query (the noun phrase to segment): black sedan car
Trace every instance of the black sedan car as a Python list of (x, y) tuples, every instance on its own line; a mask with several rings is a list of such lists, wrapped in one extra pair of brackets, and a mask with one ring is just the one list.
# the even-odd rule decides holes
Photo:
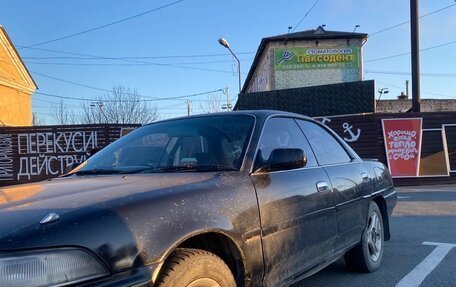
[(389, 173), (382, 163), (374, 160), (363, 160), (333, 132), (320, 123), (301, 115), (272, 111), (243, 111), (189, 117), (162, 121), (139, 128), (109, 145), (65, 176), (40, 183), (14, 186), (0, 189), (0, 233), (0, 286), (23, 287), (56, 286), (287, 286), (318, 271), (344, 255), (348, 267), (366, 272), (378, 270), (382, 260), (384, 241), (390, 239), (389, 218), (398, 199)]

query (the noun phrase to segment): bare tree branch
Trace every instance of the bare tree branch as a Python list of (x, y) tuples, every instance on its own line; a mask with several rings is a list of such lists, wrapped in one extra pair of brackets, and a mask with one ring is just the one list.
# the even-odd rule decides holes
[(156, 106), (150, 106), (147, 102), (142, 101), (136, 90), (131, 90), (127, 87), (119, 85), (113, 87), (112, 91), (102, 96), (95, 102), (83, 102), (82, 106), (83, 110), (81, 117), (82, 123), (89, 124), (113, 123), (124, 124), (145, 124), (155, 121), (159, 118)]
[(51, 108), (50, 113), (52, 118), (52, 122), (57, 125), (65, 125), (74, 124), (77, 122), (75, 113), (63, 104), (63, 103), (62, 99), (59, 104), (55, 105), (52, 105)]
[[(43, 124), (42, 120), (38, 117), (36, 113), (32, 113), (32, 126), (38, 126), (43, 125)], [(1, 120), (0, 122), (1, 124)]]
[(206, 102), (202, 103), (200, 103), (200, 108), (203, 113), (212, 113), (219, 112), (221, 109), (221, 97), (220, 93), (214, 92), (209, 94)]

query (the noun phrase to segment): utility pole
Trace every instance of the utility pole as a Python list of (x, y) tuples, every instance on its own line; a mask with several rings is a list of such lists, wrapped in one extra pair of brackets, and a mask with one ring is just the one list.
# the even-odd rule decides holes
[(419, 46), (419, 13), (418, 0), (410, 0), (410, 6), (411, 28), (411, 51), (412, 85), (412, 112), (421, 112), (420, 89), (420, 69)]
[(406, 85), (406, 94), (408, 100), (409, 94), (409, 80), (407, 80), (405, 81)]
[(189, 100), (187, 100), (187, 115), (190, 116), (191, 114), (191, 101)]
[(230, 111), (231, 110), (231, 106), (229, 92), (228, 87), (226, 87), (225, 90), (225, 92), (227, 100), (227, 111)]
[(227, 112), (231, 111), (231, 107), (230, 94), (228, 90), (228, 87), (226, 87), (224, 92), (223, 93), (225, 94), (226, 98), (226, 107), (222, 107), (222, 109), (226, 109)]

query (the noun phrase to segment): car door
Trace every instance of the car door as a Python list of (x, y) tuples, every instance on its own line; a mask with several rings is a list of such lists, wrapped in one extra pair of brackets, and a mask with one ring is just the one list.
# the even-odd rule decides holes
[(259, 206), (262, 229), (262, 241), (264, 257), (265, 271), (264, 286), (273, 286), (280, 282), (314, 266), (324, 258), (333, 252), (333, 248), (336, 235), (336, 229), (333, 193), (329, 187), (329, 179), (323, 169), (319, 167), (312, 151), (302, 132), (294, 120), (290, 118), (271, 118), (266, 122), (257, 148), (256, 163), (267, 160), (274, 149), (289, 148), (298, 148), (303, 150), (308, 162), (304, 168), (271, 172), (252, 172), (251, 177), (255, 187)]
[(372, 180), (360, 159), (356, 157), (351, 156), (340, 140), (325, 128), (313, 122), (302, 120), (296, 121), (302, 129), (312, 148), (319, 164), (329, 176), (334, 193), (336, 204), (337, 234), (336, 251), (347, 248), (360, 241), (362, 232), (366, 223), (366, 216), (368, 208), (368, 200), (365, 195), (369, 195), (372, 190)]

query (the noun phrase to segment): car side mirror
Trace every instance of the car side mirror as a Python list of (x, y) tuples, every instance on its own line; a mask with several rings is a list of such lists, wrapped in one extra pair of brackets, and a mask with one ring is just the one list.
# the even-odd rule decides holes
[(274, 149), (271, 154), (268, 160), (257, 166), (256, 172), (268, 172), (284, 170), (289, 170), (293, 169), (302, 168), (307, 164), (307, 159), (302, 149), (286, 148), (288, 149)]

